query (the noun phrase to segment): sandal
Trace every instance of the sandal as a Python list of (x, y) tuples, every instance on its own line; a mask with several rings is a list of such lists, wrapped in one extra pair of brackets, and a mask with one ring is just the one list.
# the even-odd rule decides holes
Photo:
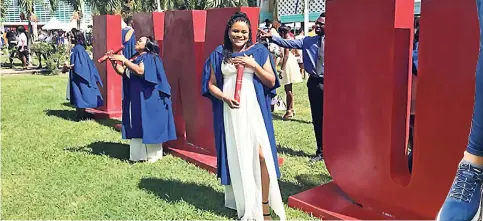
[[(270, 217), (271, 219), (271, 213), (270, 212), (266, 214), (264, 212), (263, 216), (266, 217)], [(266, 202), (262, 202), (263, 205), (268, 205), (269, 202), (268, 201)]]
[(283, 115), (283, 120), (288, 120), (292, 119), (295, 115), (295, 111), (293, 110), (287, 110), (284, 116)]

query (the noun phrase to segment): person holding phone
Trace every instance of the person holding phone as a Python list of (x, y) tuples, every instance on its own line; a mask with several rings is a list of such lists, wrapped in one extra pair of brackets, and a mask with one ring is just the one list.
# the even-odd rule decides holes
[(325, 34), (325, 13), (322, 13), (317, 20), (315, 24), (315, 28), (316, 36), (290, 40), (281, 38), (281, 37), (268, 32), (262, 32), (262, 37), (271, 39), (273, 43), (285, 48), (294, 49), (301, 49), (303, 53), (303, 60), (305, 71), (310, 75), (307, 83), (309, 100), (311, 109), (312, 121), (316, 138), (317, 146), (316, 155), (310, 160), (314, 162), (323, 160), (322, 134), (323, 116), (324, 83), (324, 56)]

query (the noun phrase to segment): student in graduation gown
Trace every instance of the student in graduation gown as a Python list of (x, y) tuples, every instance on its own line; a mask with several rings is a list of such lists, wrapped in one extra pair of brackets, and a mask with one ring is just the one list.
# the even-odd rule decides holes
[(100, 91), (99, 86), (103, 86), (99, 73), (86, 50), (84, 34), (80, 30), (75, 30), (71, 39), (71, 41), (74, 46), (71, 51), (70, 62), (70, 66), (64, 66), (64, 70), (69, 70), (68, 94), (69, 93), (68, 99), (72, 105), (76, 106), (76, 119), (82, 119), (93, 118), (93, 115), (86, 112), (85, 108), (96, 108), (102, 106), (104, 102)]
[[(280, 175), (272, 117), (270, 108), (271, 98), (275, 96), (275, 90), (279, 85), (273, 59), (268, 49), (261, 44), (252, 45), (250, 22), (245, 13), (237, 12), (229, 20), (225, 31), (224, 44), (216, 48), (205, 63), (202, 81), (202, 95), (212, 100), (215, 139), (217, 154), (217, 160), (218, 176), (225, 187), (225, 206), (237, 210), (238, 218), (242, 220), (271, 220), (270, 207), (281, 220), (285, 220), (285, 213), (278, 183)], [(234, 97), (237, 70), (236, 65), (244, 65), (243, 81), (240, 96), (240, 102), (236, 101)]]
[(127, 26), (122, 29), (122, 43), (124, 47), (122, 52), (123, 54), (126, 58), (130, 58), (136, 54), (135, 46), (136, 44), (136, 40), (135, 33), (133, 27), (133, 20), (132, 16), (128, 16), (130, 17), (126, 18), (125, 22)]
[(123, 80), (123, 102), (122, 133), (123, 139), (130, 139), (130, 161), (134, 162), (147, 161), (152, 163), (162, 158), (163, 153), (162, 144), (164, 142), (176, 139), (174, 117), (172, 112), (171, 93), (171, 89), (166, 77), (161, 59), (158, 55), (159, 48), (152, 37), (141, 37), (136, 43), (135, 48), (137, 53), (133, 58), (129, 59), (122, 55), (111, 55), (110, 59), (113, 66), (117, 72), (125, 77)]

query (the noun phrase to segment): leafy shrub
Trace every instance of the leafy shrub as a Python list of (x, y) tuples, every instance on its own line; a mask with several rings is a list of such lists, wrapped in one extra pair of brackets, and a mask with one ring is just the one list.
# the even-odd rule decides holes
[(51, 74), (55, 75), (60, 73), (59, 67), (63, 65), (67, 61), (69, 60), (69, 56), (70, 52), (68, 49), (67, 45), (62, 44), (60, 45), (56, 45), (42, 42), (40, 43), (36, 43), (31, 46), (31, 51), (35, 53), (39, 56), (46, 58), (43, 62), (44, 62), (47, 69), (51, 71)]

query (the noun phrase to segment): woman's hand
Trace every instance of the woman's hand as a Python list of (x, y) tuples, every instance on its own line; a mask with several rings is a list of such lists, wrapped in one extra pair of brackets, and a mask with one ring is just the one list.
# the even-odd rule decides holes
[(243, 56), (236, 57), (232, 59), (232, 63), (235, 65), (239, 65), (240, 64), (246, 67), (253, 68), (253, 69), (257, 67), (255, 66), (258, 66), (258, 64), (253, 57), (245, 55)]
[(123, 62), (127, 60), (122, 54), (120, 55), (114, 54), (116, 55), (110, 55), (109, 58), (111, 61), (119, 61)]
[(235, 100), (235, 99), (225, 95), (222, 97), (222, 101), (226, 103), (231, 109), (238, 109), (239, 107), (239, 102)]

